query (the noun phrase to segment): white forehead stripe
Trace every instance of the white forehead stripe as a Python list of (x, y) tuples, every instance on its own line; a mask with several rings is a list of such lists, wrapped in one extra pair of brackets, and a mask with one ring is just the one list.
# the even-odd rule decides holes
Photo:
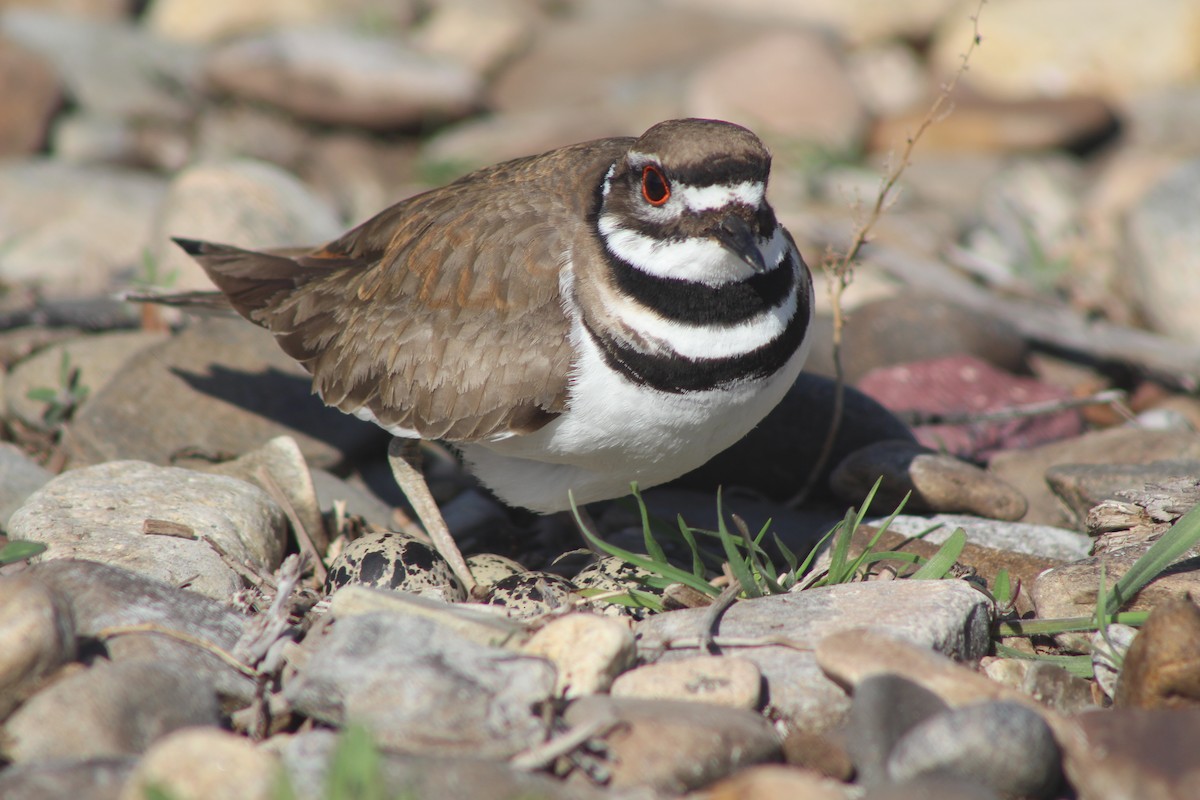
[(762, 182), (746, 181), (733, 185), (719, 184), (697, 187), (679, 183), (672, 184), (671, 189), (673, 197), (678, 197), (689, 210), (699, 212), (721, 208), (736, 204), (757, 208), (763, 202), (765, 194), (765, 186)]

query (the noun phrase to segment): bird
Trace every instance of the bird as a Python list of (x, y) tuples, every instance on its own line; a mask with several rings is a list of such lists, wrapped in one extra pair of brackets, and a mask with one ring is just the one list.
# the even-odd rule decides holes
[(323, 246), (262, 251), (184, 238), (174, 240), (201, 265), (226, 302), (244, 318), (269, 330), (280, 347), (306, 369), (322, 402), (380, 426), (392, 435), (388, 456), (394, 475), (435, 545), (469, 589), (475, 585), (420, 473), (417, 442), (440, 439), (458, 450), (468, 470), (503, 503), (545, 514), (628, 494), (632, 483), (649, 488), (685, 474), (742, 438), (781, 400), (800, 372), (812, 339), (813, 290), (810, 270), (766, 198), (772, 156), (759, 137), (745, 127), (722, 120), (674, 119), (652, 126), (640, 136), (598, 139), (496, 164), (399, 202)]

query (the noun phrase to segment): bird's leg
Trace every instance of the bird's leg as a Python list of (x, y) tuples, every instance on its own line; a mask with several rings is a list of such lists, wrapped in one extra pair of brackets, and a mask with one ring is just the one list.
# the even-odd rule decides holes
[(475, 597), (477, 585), (458, 547), (452, 538), (422, 473), (419, 440), (393, 437), (388, 446), (388, 460), (397, 483), (418, 516), (438, 553), (447, 561), (453, 573), (463, 584), (470, 597)]

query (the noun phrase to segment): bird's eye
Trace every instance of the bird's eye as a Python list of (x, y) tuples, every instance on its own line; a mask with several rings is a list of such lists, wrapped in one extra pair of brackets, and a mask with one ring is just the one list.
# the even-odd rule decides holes
[(661, 206), (667, 202), (671, 195), (669, 184), (658, 167), (651, 165), (644, 167), (642, 175), (642, 193), (645, 200), (654, 206)]

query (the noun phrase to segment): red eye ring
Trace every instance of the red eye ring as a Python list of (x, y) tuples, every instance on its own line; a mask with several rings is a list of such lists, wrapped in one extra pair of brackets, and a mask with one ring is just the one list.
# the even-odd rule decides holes
[(648, 165), (643, 168), (642, 177), (642, 193), (645, 200), (650, 204), (657, 207), (664, 205), (669, 199), (671, 195), (670, 186), (662, 172), (659, 168), (653, 165)]

